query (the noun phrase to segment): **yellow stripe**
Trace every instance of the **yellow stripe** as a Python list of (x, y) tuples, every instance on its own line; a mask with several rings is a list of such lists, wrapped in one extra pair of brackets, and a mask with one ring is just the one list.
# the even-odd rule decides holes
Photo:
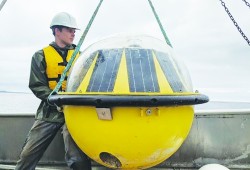
[(125, 50), (123, 50), (123, 52), (119, 68), (117, 75), (117, 79), (116, 80), (113, 92), (117, 94), (128, 94), (130, 93), (128, 79), (128, 74), (126, 60), (125, 54)]
[(157, 77), (160, 90), (160, 93), (165, 93), (169, 94), (173, 93), (173, 91), (171, 87), (168, 82), (168, 81), (165, 76), (164, 72), (163, 72), (159, 63), (154, 52), (152, 50), (152, 53), (153, 57), (156, 70)]
[(177, 69), (176, 61), (174, 60), (170, 57), (170, 59), (177, 74), (179, 79), (180, 79), (181, 83), (184, 87), (183, 91), (185, 91), (192, 90), (188, 88), (186, 83), (184, 82), (186, 82), (185, 79), (183, 80), (184, 77), (183, 76), (179, 71), (178, 67)]
[(98, 57), (99, 52), (98, 52), (95, 57), (95, 58), (90, 67), (83, 80), (79, 87), (78, 86), (77, 92), (81, 93), (85, 93), (89, 84), (94, 68), (97, 60), (97, 55)]

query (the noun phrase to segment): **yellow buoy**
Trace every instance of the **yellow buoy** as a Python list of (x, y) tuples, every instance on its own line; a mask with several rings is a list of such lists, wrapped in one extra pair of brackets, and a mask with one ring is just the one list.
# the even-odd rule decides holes
[(160, 163), (172, 155), (181, 145), (187, 136), (191, 126), (193, 118), (193, 110), (192, 106), (171, 107), (117, 107), (111, 108), (112, 120), (99, 120), (95, 107), (71, 106), (66, 106), (64, 109), (68, 128), (74, 139), (81, 149), (86, 153), (94, 160), (107, 167), (127, 169), (144, 168), (151, 167)]
[(112, 168), (125, 169), (145, 169), (156, 165), (164, 161), (177, 151), (186, 138), (188, 134), (192, 124), (194, 113), (193, 105), (208, 102), (207, 96), (193, 92), (191, 81), (188, 73), (183, 66), (173, 56), (172, 49), (164, 43), (157, 39), (147, 36), (134, 36), (117, 37), (109, 38), (91, 45), (77, 60), (69, 75), (67, 87), (67, 91), (51, 96), (50, 101), (58, 105), (63, 105), (66, 123), (70, 133), (78, 146), (91, 158), (102, 165)]

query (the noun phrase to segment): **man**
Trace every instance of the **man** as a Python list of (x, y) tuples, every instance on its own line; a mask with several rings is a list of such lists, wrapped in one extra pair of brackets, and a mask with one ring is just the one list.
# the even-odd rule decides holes
[[(45, 151), (59, 130), (62, 129), (62, 131), (65, 147), (65, 158), (68, 166), (74, 170), (91, 170), (91, 161), (77, 146), (72, 139), (68, 131), (64, 121), (64, 117), (63, 113), (59, 112), (55, 106), (52, 106), (47, 103), (47, 98), (56, 85), (76, 46), (72, 44), (75, 36), (75, 32), (77, 28), (77, 25), (74, 17), (67, 13), (61, 12), (53, 17), (50, 27), (56, 40), (43, 49), (36, 52), (32, 57), (29, 87), (37, 98), (38, 97), (41, 101), (37, 111), (34, 124), (29, 132), (18, 161), (17, 160), (16, 170), (33, 170), (43, 155)], [(61, 90), (65, 90), (66, 82), (63, 82)]]

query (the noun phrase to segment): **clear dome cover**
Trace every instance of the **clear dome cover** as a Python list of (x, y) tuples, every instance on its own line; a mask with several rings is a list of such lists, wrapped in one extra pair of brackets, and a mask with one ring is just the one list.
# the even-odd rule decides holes
[(128, 86), (128, 91), (132, 92), (161, 93), (164, 89), (168, 89), (168, 93), (176, 93), (191, 92), (193, 91), (192, 84), (188, 71), (183, 63), (180, 62), (174, 55), (172, 48), (162, 41), (156, 38), (146, 35), (117, 35), (101, 40), (91, 45), (85, 50), (83, 51), (75, 62), (69, 74), (66, 92), (110, 92), (115, 92), (117, 84)]

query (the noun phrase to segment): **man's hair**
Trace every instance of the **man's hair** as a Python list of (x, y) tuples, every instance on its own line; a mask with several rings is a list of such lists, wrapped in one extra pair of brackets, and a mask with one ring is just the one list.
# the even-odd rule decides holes
[(65, 27), (66, 26), (56, 25), (51, 27), (53, 35), (55, 36), (55, 29), (57, 28), (61, 31), (63, 30), (61, 29)]

